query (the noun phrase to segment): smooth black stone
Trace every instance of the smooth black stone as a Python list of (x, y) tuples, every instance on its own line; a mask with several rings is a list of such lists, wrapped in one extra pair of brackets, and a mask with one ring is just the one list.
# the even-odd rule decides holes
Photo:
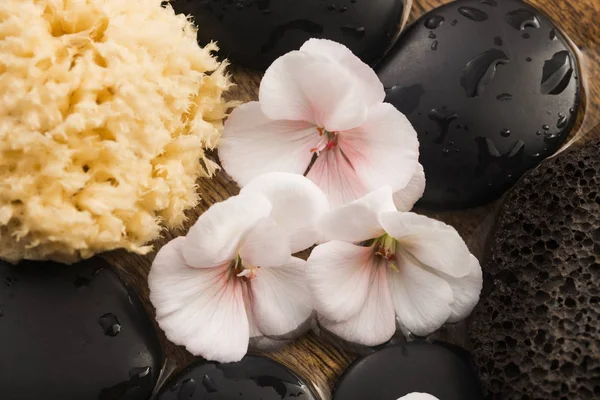
[(190, 0), (172, 2), (173, 7), (177, 13), (192, 15), (196, 24), (199, 28), (198, 39), (201, 46), (215, 40), (220, 48), (219, 55), (241, 65), (264, 70), (277, 58), (290, 51), (299, 49), (304, 42), (311, 38), (324, 38), (345, 44), (358, 56), (366, 62), (372, 63), (381, 58), (392, 43), (402, 19), (406, 0), (340, 0), (336, 1), (308, 0)]
[[(421, 146), (420, 162), (424, 165), (427, 181), (426, 193), (418, 205), (429, 208), (453, 209), (477, 206), (496, 199), (519, 179), (523, 173), (557, 150), (567, 137), (575, 122), (580, 101), (577, 58), (563, 36), (543, 13), (518, 0), (491, 1), (487, 0), (459, 0), (431, 11), (408, 28), (376, 69), (387, 90), (387, 101), (393, 104), (408, 117), (418, 133)], [(435, 28), (431, 20), (446, 21)]]
[(344, 374), (337, 383), (333, 395), (333, 400), (359, 400), (370, 399), (395, 400), (407, 394), (414, 392), (428, 393), (442, 400), (478, 400), (483, 398), (482, 391), (469, 354), (466, 350), (446, 343), (417, 341), (406, 344), (390, 346), (356, 361)]
[(76, 399), (81, 400), (147, 400), (153, 391), (162, 366), (161, 348), (154, 327), (137, 297), (104, 262), (94, 259), (70, 266), (29, 262), (13, 266), (0, 261), (0, 399), (5, 400)]
[(167, 382), (158, 395), (157, 400), (238, 400), (316, 400), (317, 398), (303, 381), (291, 371), (279, 363), (266, 358), (255, 356), (246, 356), (240, 362), (224, 364), (202, 360), (194, 364)]
[[(557, 156), (547, 160), (524, 177), (507, 196), (484, 265), (484, 287), (481, 300), (473, 315), (469, 331), (474, 356), (480, 368), (483, 383), (490, 399), (600, 399), (600, 284), (600, 140), (584, 144), (577, 143)], [(600, 137), (600, 126), (593, 132)]]

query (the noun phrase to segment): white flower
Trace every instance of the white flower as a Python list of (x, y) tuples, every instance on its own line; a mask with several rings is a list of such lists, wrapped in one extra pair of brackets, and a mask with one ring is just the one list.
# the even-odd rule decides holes
[(439, 400), (438, 398), (430, 394), (417, 392), (413, 392), (406, 395), (398, 399), (399, 400)]
[(391, 105), (383, 102), (385, 95), (383, 87), (373, 70), (359, 59), (345, 46), (328, 40), (312, 39), (303, 45), (299, 51), (293, 51), (277, 59), (266, 72), (260, 86), (259, 101), (245, 104), (234, 110), (226, 123), (219, 151), (219, 156), (226, 171), (242, 186), (262, 173), (276, 171), (304, 174), (324, 191), (333, 207), (345, 204), (385, 185), (391, 186), (394, 192), (405, 189), (413, 177), (421, 180), (415, 187), (424, 186), (424, 177), (419, 172), (417, 135), (407, 118)]
[(272, 173), (259, 177), (248, 185), (239, 195), (214, 205), (201, 216), (186, 237), (177, 238), (162, 248), (155, 259), (149, 276), (150, 298), (156, 309), (156, 319), (169, 340), (188, 349), (192, 354), (221, 362), (238, 361), (246, 354), (250, 337), (262, 337), (289, 338), (303, 333), (300, 329), (312, 314), (312, 303), (305, 281), (305, 261), (291, 256), (292, 252), (303, 250), (316, 242), (316, 233), (313, 227), (315, 221), (327, 208), (327, 198), (310, 180), (299, 175), (280, 173)]
[(477, 302), (482, 285), (482, 273), (478, 260), (472, 255), (455, 229), (441, 222), (414, 213), (397, 211), (394, 206), (391, 187), (384, 187), (350, 204), (327, 213), (319, 223), (322, 235), (330, 242), (317, 246), (312, 252), (307, 265), (308, 282), (322, 326), (345, 340), (369, 346), (380, 344), (390, 339), (396, 330), (396, 320), (406, 329), (416, 335), (428, 335), (446, 322), (456, 322), (469, 314)]

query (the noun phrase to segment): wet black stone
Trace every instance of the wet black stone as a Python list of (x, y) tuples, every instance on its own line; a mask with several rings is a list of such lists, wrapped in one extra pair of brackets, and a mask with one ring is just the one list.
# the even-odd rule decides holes
[[(517, 181), (522, 174), (556, 151), (567, 137), (575, 122), (577, 113), (569, 113), (571, 109), (577, 110), (580, 102), (577, 59), (564, 37), (544, 14), (519, 0), (490, 1), (472, 0), (459, 0), (431, 11), (408, 28), (376, 69), (388, 92), (387, 100), (408, 116), (417, 131), (421, 145), (421, 161), (426, 171), (427, 187), (419, 206), (440, 209), (454, 209), (481, 205), (497, 198)], [(435, 40), (429, 38), (433, 21), (459, 21), (459, 23), (442, 23), (434, 30)]]
[(74, 399), (81, 400), (147, 400), (153, 390), (162, 366), (162, 354), (155, 330), (139, 300), (104, 262), (94, 259), (70, 266), (29, 262), (13, 266), (0, 261), (0, 398), (4, 400)]
[[(590, 399), (599, 397), (600, 344), (600, 195), (600, 140), (582, 145), (576, 145), (553, 158), (545, 161), (524, 177), (507, 196), (491, 245), (490, 253), (483, 264), (484, 286), (482, 298), (473, 315), (469, 331), (474, 353), (489, 399)], [(595, 133), (600, 134), (600, 125)]]
[(440, 399), (447, 400), (479, 400), (483, 398), (481, 390), (470, 355), (466, 350), (449, 344), (437, 342), (429, 343), (422, 341), (417, 341), (402, 345), (392, 345), (356, 361), (344, 374), (337, 383), (333, 395), (333, 400), (396, 399), (412, 392), (418, 392), (429, 393)]
[(203, 45), (215, 40), (220, 48), (219, 55), (241, 65), (264, 70), (278, 57), (290, 51), (298, 49), (308, 38), (324, 38), (343, 43), (366, 62), (372, 63), (379, 59), (391, 44), (401, 22), (406, 0), (340, 0), (334, 1), (312, 0), (190, 0), (171, 2), (176, 12), (194, 16), (195, 23), (199, 26), (198, 41)]
[(270, 400), (316, 400), (317, 398), (303, 381), (291, 371), (279, 363), (263, 357), (253, 356), (247, 356), (239, 362), (235, 363), (221, 364), (202, 360), (194, 364), (167, 382), (158, 395), (157, 400), (207, 400), (211, 399)]

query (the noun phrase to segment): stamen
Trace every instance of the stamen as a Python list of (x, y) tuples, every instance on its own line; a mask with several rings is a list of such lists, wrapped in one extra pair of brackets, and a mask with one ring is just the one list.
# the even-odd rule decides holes
[(397, 241), (392, 237), (386, 234), (385, 234), (374, 241), (373, 246), (375, 250), (375, 255), (382, 257), (388, 262), (388, 264), (393, 270), (398, 271), (397, 267), (394, 263), (396, 260), (396, 251)]
[(317, 129), (321, 138), (316, 147), (310, 149), (311, 153), (315, 153), (318, 155), (324, 150), (330, 150), (337, 146), (337, 133), (328, 131), (323, 128), (317, 127)]
[(247, 267), (243, 265), (242, 260), (240, 256), (238, 256), (235, 261), (232, 261), (232, 265), (233, 271), (236, 275), (236, 277), (242, 278), (243, 280), (248, 281), (252, 280), (256, 277), (259, 267), (260, 266), (254, 267)]

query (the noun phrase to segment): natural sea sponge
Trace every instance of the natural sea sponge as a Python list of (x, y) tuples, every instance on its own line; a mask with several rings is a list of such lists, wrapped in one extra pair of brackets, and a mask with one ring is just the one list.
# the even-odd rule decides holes
[(217, 146), (228, 105), (221, 96), (230, 85), (224, 63), (219, 63), (211, 54), (218, 49), (214, 44), (201, 48), (197, 45), (195, 28), (185, 16), (175, 14), (170, 6), (161, 7), (161, 0), (0, 0), (0, 258), (14, 262), (23, 259), (49, 259), (70, 263), (103, 251), (121, 248), (140, 253), (149, 251), (147, 243), (159, 235), (161, 224), (171, 227), (181, 224), (185, 218), (183, 211), (197, 204), (196, 178), (210, 176), (218, 166), (204, 156), (204, 149)]

